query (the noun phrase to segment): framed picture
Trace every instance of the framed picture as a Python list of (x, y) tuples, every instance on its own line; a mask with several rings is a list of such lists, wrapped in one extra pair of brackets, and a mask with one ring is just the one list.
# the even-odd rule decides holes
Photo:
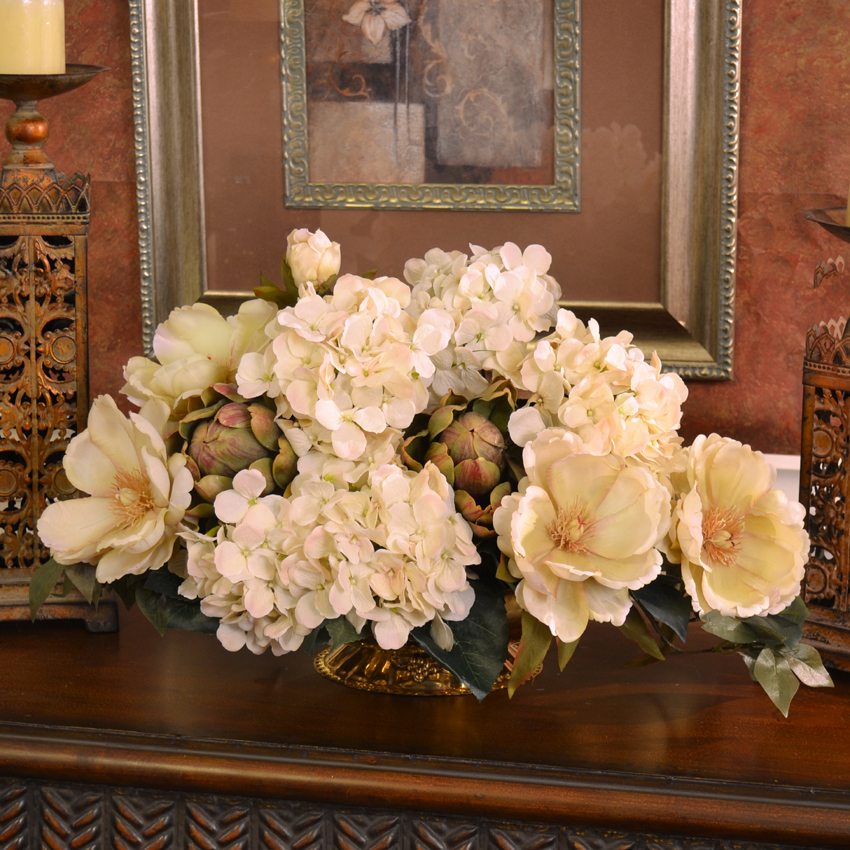
[[(382, 183), (314, 181), (309, 173), (310, 127), (308, 80), (318, 88), (328, 72), (311, 74), (306, 40), (303, 67), (307, 148), (296, 158), (291, 147), (292, 115), (284, 120), (294, 53), (281, 40), (281, 9), (294, 15), (310, 6), (282, 0), (211, 0), (182, 4), (130, 0), (136, 122), (141, 282), (145, 344), (149, 349), (156, 326), (175, 306), (202, 299), (228, 313), (250, 294), (260, 271), (273, 275), (285, 248), (285, 232), (294, 227), (322, 228), (343, 245), (344, 270), (401, 275), (404, 260), (434, 247), (464, 250), (461, 239), (489, 246), (508, 241), (545, 244), (554, 257), (552, 270), (564, 290), (564, 303), (582, 317), (597, 317), (605, 334), (627, 328), (646, 352), (656, 350), (666, 366), (690, 378), (728, 379), (732, 373), (738, 158), (738, 121), (741, 0), (569, 0), (570, 25), (581, 60), (581, 211), (536, 211), (527, 207), (402, 209), (397, 202), (382, 208), (366, 197), (344, 205), (350, 187), (448, 186), (461, 194), (471, 187), (543, 187), (531, 180), (493, 179), (490, 164), (451, 173), (463, 183)], [(408, 104), (403, 83), (404, 62), (395, 63), (388, 39), (385, 48), (385, 112), (396, 115), (382, 125), (389, 139)], [(341, 206), (319, 199), (308, 209), (287, 202), (286, 172), (301, 162), (303, 185), (333, 187)], [(338, 15), (347, 38), (362, 40), (363, 20), (354, 24), (356, 0), (319, 0)], [(628, 118), (596, 117), (614, 100)], [(416, 21), (426, 0), (408, 0), (406, 14)], [(355, 78), (334, 77), (339, 86), (356, 92)], [(462, 0), (427, 0), (434, 7), (449, 8)], [(556, 14), (560, 0), (544, 3)], [(555, 54), (557, 26), (550, 24)]]
[(281, 0), (281, 30), (286, 204), (294, 207), (402, 209), (579, 210), (579, 87), (578, 0), (517, 0), (495, 3), (491, 0), (390, 0), (377, 4), (364, 0)]

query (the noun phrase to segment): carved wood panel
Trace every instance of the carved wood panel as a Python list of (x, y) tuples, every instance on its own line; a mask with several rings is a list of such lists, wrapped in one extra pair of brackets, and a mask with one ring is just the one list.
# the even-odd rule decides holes
[(88, 227), (90, 182), (80, 174), (68, 179), (61, 175), (35, 206), (36, 212), (14, 212), (20, 194), (13, 183), (0, 191), (0, 530), (0, 568), (31, 569), (47, 559), (35, 533), (35, 523), (48, 502), (73, 496), (75, 492), (64, 472), (61, 461), (70, 438), (85, 427), (87, 409), (86, 310), (86, 232)]
[(108, 850), (189, 850), (346, 850), (363, 847), (372, 850), (796, 850), (792, 846), (747, 841), (647, 835), (597, 828), (539, 825), (355, 808), (186, 794), (176, 794), (0, 779), (0, 850)]

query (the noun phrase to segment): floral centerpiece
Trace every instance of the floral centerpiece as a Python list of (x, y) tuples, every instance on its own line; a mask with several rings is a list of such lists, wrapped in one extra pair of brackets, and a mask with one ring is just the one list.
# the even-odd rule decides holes
[[(554, 640), (563, 668), (591, 620), (610, 623), (638, 643), (643, 664), (680, 652), (692, 620), (722, 640), (713, 650), (739, 653), (783, 714), (800, 681), (815, 686), (832, 684), (815, 650), (799, 642), (806, 610), (798, 595), (809, 548), (801, 507), (773, 487), (775, 473), (761, 454), (731, 439), (705, 435), (686, 448), (677, 434), (687, 387), (654, 356), (647, 360), (626, 331), (608, 338), (557, 304), (562, 290), (548, 272), (552, 257), (540, 246), (470, 247), (471, 254), (433, 250), (405, 265), (404, 279), (340, 274), (340, 250), (321, 232), (290, 233), (281, 288), (266, 279), (235, 316), (225, 318), (203, 303), (177, 309), (156, 331), (153, 359), (134, 356), (126, 366), (124, 394), (139, 411), (125, 416), (110, 396), (94, 400), (87, 430), (72, 440), (64, 462), (68, 478), (87, 497), (52, 503), (42, 515), (37, 531), (54, 556), (36, 575), (30, 588), (34, 612), (62, 577), (94, 602), (104, 585), (144, 612), (162, 632), (171, 627), (214, 632), (226, 650), (282, 653), (370, 639), (388, 651), (415, 641), (483, 699), (508, 661), (511, 692), (539, 666)], [(505, 595), (513, 595), (522, 611), (521, 642), (509, 654)]]

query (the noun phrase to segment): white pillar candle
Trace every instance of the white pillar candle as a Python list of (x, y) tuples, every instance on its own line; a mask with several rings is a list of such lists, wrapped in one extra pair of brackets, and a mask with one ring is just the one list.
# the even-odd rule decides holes
[(0, 74), (65, 74), (65, 45), (64, 0), (0, 0)]

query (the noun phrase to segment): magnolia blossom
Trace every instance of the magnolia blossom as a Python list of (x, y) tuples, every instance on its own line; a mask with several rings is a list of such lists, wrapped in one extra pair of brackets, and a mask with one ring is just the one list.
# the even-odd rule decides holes
[[(63, 462), (69, 481), (79, 490), (90, 495), (86, 498), (55, 502), (47, 507), (38, 522), (38, 533), (57, 561), (63, 564), (89, 563), (97, 565), (97, 581), (107, 583), (128, 574), (136, 574), (161, 567), (169, 558), (190, 501), (193, 480), (182, 454), (169, 455), (158, 429), (143, 415), (131, 414), (130, 420), (122, 414), (111, 397), (101, 396), (96, 399), (90, 412), (87, 429), (70, 442)], [(163, 422), (166, 412), (155, 409), (150, 416)]]
[(671, 559), (681, 561), (685, 585), (698, 614), (716, 610), (725, 616), (747, 617), (781, 612), (798, 595), (808, 556), (809, 538), (803, 527), (804, 510), (800, 503), (789, 501), (780, 490), (772, 489), (776, 473), (762, 454), (736, 441), (713, 434), (698, 437), (688, 451), (687, 469), (680, 486), (671, 535)]
[(320, 285), (339, 272), (341, 257), (339, 244), (331, 241), (320, 229), (313, 233), (306, 229), (291, 231), (287, 238), (286, 261), (290, 268), (296, 285), (301, 288), (308, 284)]
[(661, 482), (641, 466), (630, 466), (613, 456), (597, 456), (581, 451), (580, 440), (565, 431), (552, 428), (527, 445), (522, 455), (528, 477), (521, 482), (519, 492), (503, 499), (493, 518), (500, 549), (508, 556), (510, 573), (521, 579), (516, 589), (517, 602), (565, 643), (576, 640), (584, 631), (589, 619), (622, 625), (632, 604), (628, 592), (649, 583), (660, 571), (662, 557), (655, 546), (668, 530), (670, 513), (669, 496)]
[(343, 20), (360, 27), (368, 40), (373, 44), (377, 45), (382, 39), (387, 30), (392, 31), (399, 29), (410, 23), (410, 17), (404, 7), (394, 0), (357, 0), (346, 15), (343, 15)]

